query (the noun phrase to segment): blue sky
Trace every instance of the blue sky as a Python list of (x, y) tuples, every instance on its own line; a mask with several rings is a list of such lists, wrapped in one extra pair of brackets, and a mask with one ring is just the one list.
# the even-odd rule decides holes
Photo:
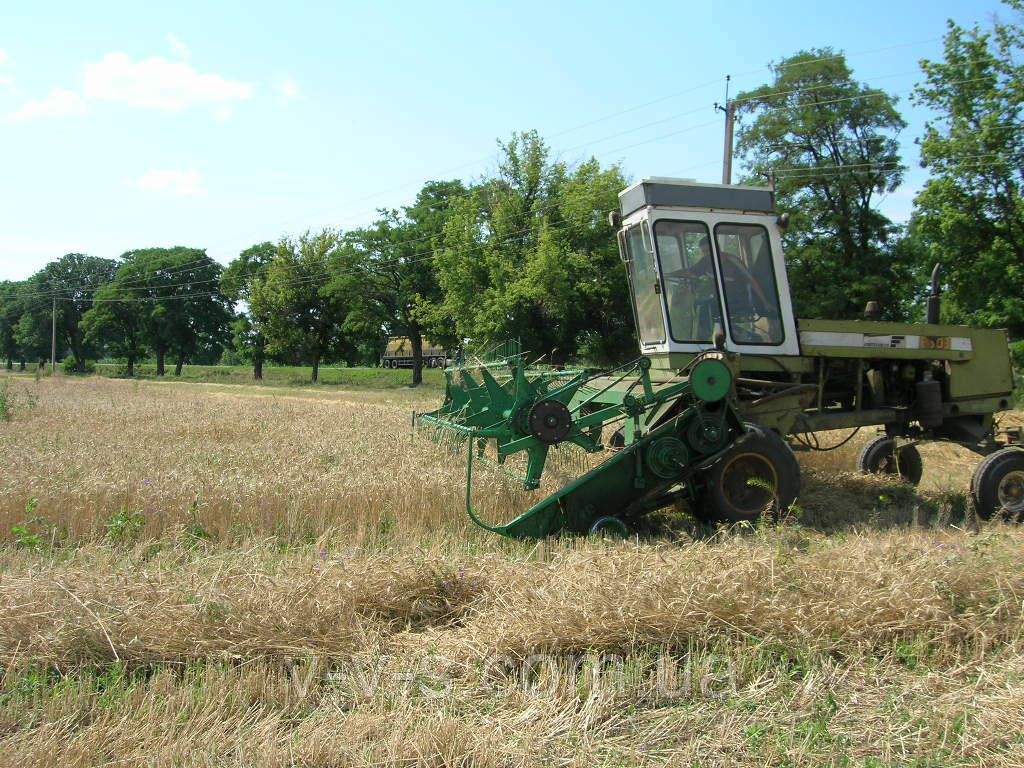
[(905, 185), (881, 204), (891, 218), (903, 220), (924, 177), (913, 141), (928, 115), (909, 103), (909, 91), (920, 79), (918, 60), (939, 57), (946, 20), (987, 24), (996, 11), (1009, 16), (997, 0), (832, 3), (676, 2), (373, 2), (64, 2), (30, 3), (7, 0), (0, 17), (0, 279), (21, 279), (68, 251), (113, 258), (132, 248), (179, 245), (203, 248), (225, 264), (250, 244), (311, 228), (361, 226), (373, 220), (376, 208), (407, 205), (427, 179), (476, 178), (497, 165), (496, 139), (535, 127), (561, 159), (575, 161), (594, 155), (605, 164), (620, 163), (629, 177), (684, 176), (719, 182), (723, 123), (711, 104), (723, 100), (725, 75), (731, 73), (733, 94), (768, 81), (767, 64), (804, 48), (831, 46), (845, 52), (856, 78), (898, 95), (908, 128), (901, 137), (910, 171)]

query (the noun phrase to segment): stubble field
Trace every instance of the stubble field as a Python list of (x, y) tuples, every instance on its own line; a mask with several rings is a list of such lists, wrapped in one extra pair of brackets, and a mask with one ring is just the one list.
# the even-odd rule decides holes
[[(260, 388), (88, 379), (14, 377), (3, 380), (12, 419), (0, 423), (0, 759), (6, 765), (244, 766), (839, 765), (1021, 765), (1024, 760), (1024, 531), (1003, 524), (975, 525), (962, 496), (974, 459), (945, 446), (927, 450), (922, 490), (848, 473), (859, 440), (833, 453), (800, 456), (805, 472), (799, 512), (778, 526), (711, 532), (672, 509), (630, 542), (572, 539), (535, 543), (509, 542), (476, 528), (465, 518), (462, 458), (410, 434), (410, 412), (432, 407), (440, 392)], [(530, 502), (505, 479), (491, 473), (478, 478), (476, 493), (486, 517), (506, 520)]]

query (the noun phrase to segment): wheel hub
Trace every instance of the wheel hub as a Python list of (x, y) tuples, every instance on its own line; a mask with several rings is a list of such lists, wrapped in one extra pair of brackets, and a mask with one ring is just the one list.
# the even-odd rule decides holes
[(1004, 476), (998, 487), (997, 494), (1000, 505), (1011, 512), (1019, 512), (1024, 511), (1024, 471), (1011, 471)]
[(553, 445), (562, 441), (570, 431), (572, 424), (571, 414), (567, 406), (557, 400), (545, 399), (538, 402), (530, 409), (528, 420), (529, 430), (533, 437), (546, 445)]
[(757, 453), (744, 453), (733, 457), (723, 471), (721, 477), (721, 491), (723, 496), (733, 507), (746, 513), (753, 513), (766, 507), (773, 500), (778, 484), (777, 473), (772, 463)]

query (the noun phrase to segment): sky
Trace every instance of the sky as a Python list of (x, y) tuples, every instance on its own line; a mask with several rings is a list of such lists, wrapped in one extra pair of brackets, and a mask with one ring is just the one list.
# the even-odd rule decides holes
[(378, 209), (406, 206), (428, 180), (459, 178), (469, 182), (497, 168), (499, 139), (536, 128), (557, 158), (572, 163), (594, 156), (605, 165), (618, 163), (631, 181), (654, 175), (721, 182), (723, 118), (713, 105), (724, 100), (726, 74), (733, 94), (771, 81), (768, 65), (800, 50), (828, 47), (844, 52), (856, 79), (896, 95), (908, 128), (899, 136), (908, 171), (904, 185), (881, 201), (882, 210), (895, 221), (904, 221), (925, 178), (914, 142), (930, 115), (909, 101), (922, 58), (940, 59), (947, 18), (967, 26), (1010, 15), (998, 0), (867, 0), (839, 3), (654, 0), (642, 3), (576, 2), (354, 2), (178, 0), (172, 3), (0, 1), (0, 279), (23, 279), (68, 252), (114, 258), (131, 249), (179, 245), (201, 248), (225, 264), (252, 244), (325, 227), (348, 229), (371, 223)]

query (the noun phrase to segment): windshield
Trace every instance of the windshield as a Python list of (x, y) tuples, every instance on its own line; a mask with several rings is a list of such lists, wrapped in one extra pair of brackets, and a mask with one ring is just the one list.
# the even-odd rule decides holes
[(771, 251), (767, 230), (763, 226), (746, 224), (718, 224), (715, 230), (731, 337), (738, 344), (779, 345), (785, 340)]
[(655, 224), (655, 236), (664, 281), (671, 337), (677, 342), (700, 343), (712, 343), (714, 331), (722, 329), (721, 312), (712, 258), (709, 233), (705, 223), (661, 220)]
[(642, 344), (662, 343), (666, 339), (660, 298), (661, 288), (653, 255), (645, 244), (641, 226), (635, 226), (627, 230), (625, 240), (628, 254), (627, 269), (634, 301), (638, 334)]

